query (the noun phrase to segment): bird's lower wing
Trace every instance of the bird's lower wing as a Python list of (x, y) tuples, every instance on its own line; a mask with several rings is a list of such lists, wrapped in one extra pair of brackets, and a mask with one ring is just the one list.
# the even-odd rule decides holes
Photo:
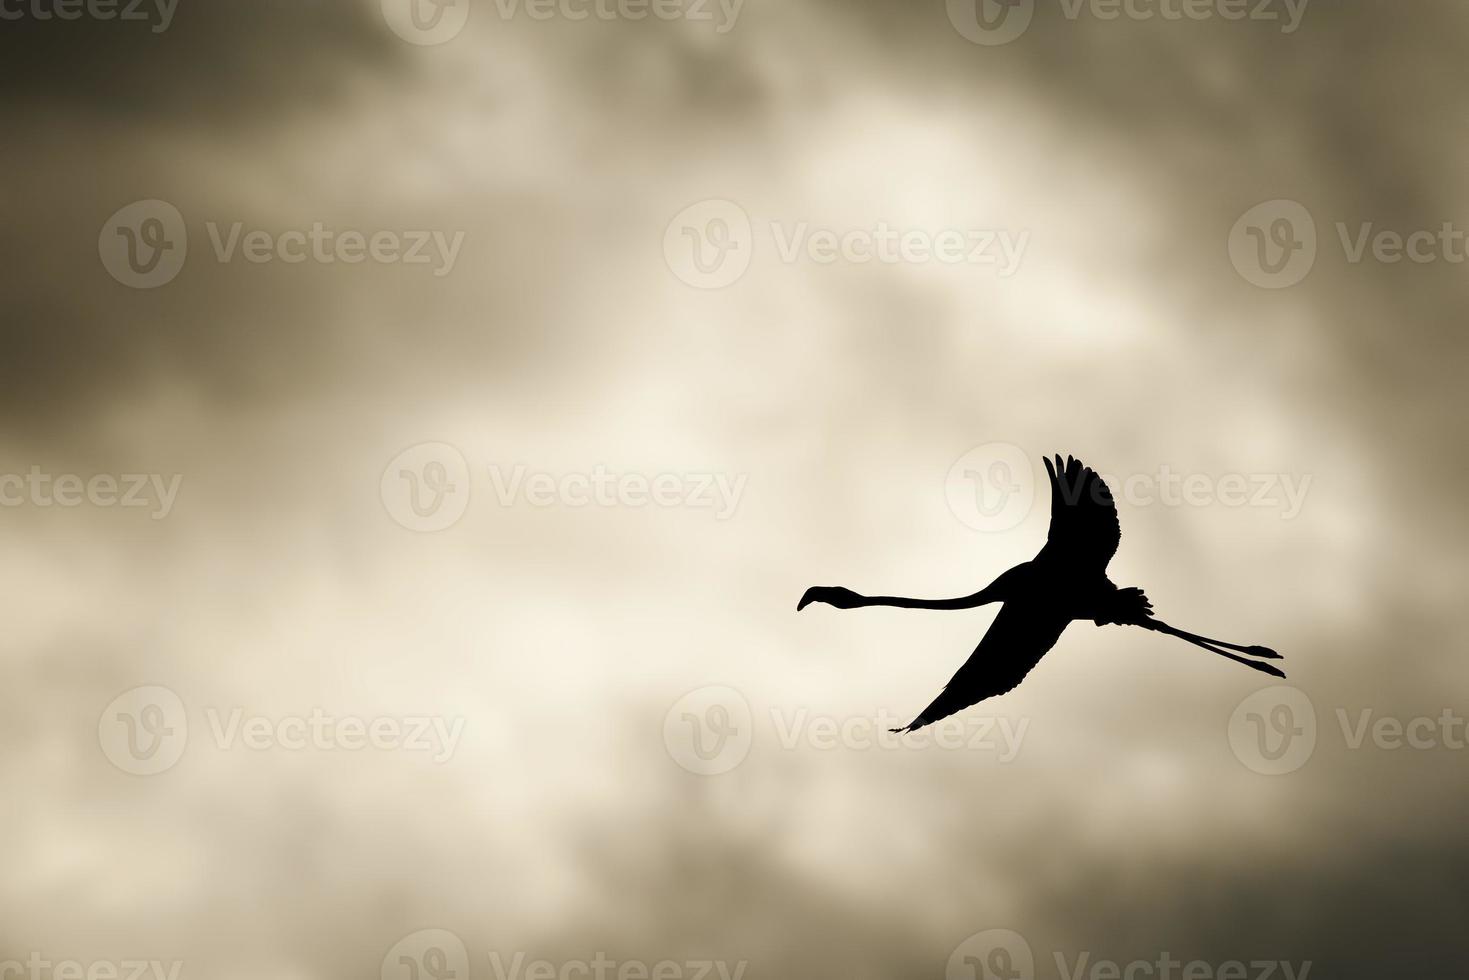
[(916, 731), (983, 700), (1012, 690), (1054, 645), (1070, 620), (1047, 610), (1018, 602), (1007, 602), (975, 650), (948, 683), (938, 697), (910, 724), (897, 732)]

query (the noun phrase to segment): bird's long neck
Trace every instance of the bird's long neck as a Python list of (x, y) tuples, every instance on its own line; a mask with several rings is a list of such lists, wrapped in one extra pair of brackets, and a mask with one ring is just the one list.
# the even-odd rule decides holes
[(992, 594), (992, 587), (986, 589), (969, 596), (946, 599), (925, 599), (885, 596), (863, 596), (854, 603), (859, 606), (889, 606), (914, 609), (949, 610), (972, 608), (996, 601), (998, 597)]

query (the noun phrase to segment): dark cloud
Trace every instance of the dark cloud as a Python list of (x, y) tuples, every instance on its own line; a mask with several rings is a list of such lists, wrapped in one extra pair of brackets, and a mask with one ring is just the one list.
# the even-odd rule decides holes
[[(443, 49), (417, 49), (391, 34), (373, 3), (181, 2), (168, 30), (96, 20), (0, 23), (6, 290), (0, 399), (8, 458), (105, 471), (161, 460), (188, 470), (179, 518), (157, 528), (4, 509), (15, 657), (6, 666), (10, 753), (28, 820), (11, 839), (23, 887), (0, 895), (11, 944), (80, 918), (74, 897), (124, 935), (140, 924), (211, 969), (362, 977), (400, 934), (439, 923), (477, 944), (550, 957), (747, 958), (750, 976), (941, 976), (952, 946), (985, 927), (1020, 930), (1042, 956), (1312, 959), (1314, 977), (1452, 976), (1465, 972), (1463, 794), (1450, 757), (1324, 748), (1301, 775), (1247, 780), (1219, 731), (1244, 681), (1106, 634), (1071, 637), (1015, 702), (1037, 722), (1041, 746), (1008, 768), (908, 754), (758, 752), (730, 781), (692, 779), (663, 756), (656, 685), (733, 673), (780, 705), (835, 711), (857, 698), (918, 699), (982, 624), (843, 619), (814, 651), (810, 619), (791, 625), (787, 583), (831, 575), (982, 577), (1014, 538), (953, 534), (938, 483), (953, 457), (988, 438), (1085, 444), (1103, 469), (1163, 460), (1265, 461), (1316, 477), (1309, 508), (1296, 522), (1193, 508), (1135, 508), (1118, 559), (1182, 614), (1259, 629), (1330, 724), (1337, 704), (1432, 716), (1459, 696), (1456, 594), (1463, 577), (1463, 266), (1353, 265), (1329, 254), (1299, 287), (1267, 294), (1230, 269), (1225, 236), (1244, 209), (1275, 196), (1303, 201), (1329, 240), (1337, 221), (1469, 230), (1461, 193), (1464, 20), (1452, 6), (1311, 5), (1295, 35), (1261, 23), (1070, 20), (1044, 0), (1027, 35), (1001, 48), (969, 44), (934, 3), (750, 2), (727, 36), (683, 24), (499, 21), (487, 12)], [(274, 711), (396, 697), (469, 713), (477, 740), (461, 762), (426, 775), (387, 760), (208, 757), (162, 782), (120, 784), (95, 754), (95, 713), (118, 689), (161, 678), (197, 696)], [(1009, 283), (903, 269), (766, 264), (723, 293), (680, 289), (658, 246), (675, 209), (712, 195), (742, 200), (759, 219), (965, 207), (1032, 226), (1064, 258)], [(474, 466), (640, 464), (747, 471), (755, 496), (728, 527), (496, 504), (484, 483), (466, 524), (447, 535), (402, 535), (385, 520), (376, 483), (394, 452), (425, 438), (461, 442)], [(208, 225), (467, 231), (458, 266), (445, 278), (401, 266), (217, 262)], [(149, 291), (114, 282), (99, 260), (98, 232), (119, 206), (166, 199), (186, 216), (191, 257), (176, 281)], [(1153, 796), (1134, 771), (1170, 751), (1185, 790)], [(137, 891), (134, 853), (162, 897), (139, 911), (114, 896)]]
[(6, 22), (0, 36), (0, 83), (4, 84), (7, 116), (37, 123), (77, 114), (80, 124), (104, 129), (121, 126), (186, 125), (222, 137), (262, 119), (273, 121), (302, 111), (329, 111), (346, 100), (353, 79), (364, 71), (391, 71), (404, 46), (375, 15), (375, 5), (340, 0), (294, 3), (243, 0), (179, 1), (167, 23), (153, 0), (141, 4), (119, 3), (119, 10), (133, 6), (149, 19), (37, 19), (28, 0), (6, 7), (25, 16)]

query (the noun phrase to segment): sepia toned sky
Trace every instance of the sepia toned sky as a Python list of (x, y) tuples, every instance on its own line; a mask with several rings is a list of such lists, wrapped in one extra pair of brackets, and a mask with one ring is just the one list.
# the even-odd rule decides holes
[[(406, 0), (149, 0), (128, 17), (52, 16), (61, 0), (0, 1), (0, 148), (6, 312), (0, 323), (0, 580), (4, 601), (0, 975), (41, 976), (27, 962), (155, 963), (187, 980), (489, 979), (540, 963), (568, 979), (603, 955), (626, 975), (804, 977), (1069, 977), (1086, 963), (1273, 963), (1316, 977), (1455, 976), (1469, 968), (1462, 603), (1469, 525), (1462, 507), (1468, 142), (1465, 9), (1439, 0), (1251, 4), (1068, 0), (695, 4), (456, 0), (418, 37)], [(937, 741), (886, 736), (923, 708), (974, 648), (996, 611), (794, 610), (810, 584), (926, 598), (970, 594), (1042, 546), (1049, 511), (1041, 455), (1082, 457), (1113, 485), (1124, 535), (1111, 578), (1143, 588), (1169, 623), (1286, 654), (1283, 684), (1154, 633), (1075, 623), (1019, 689), (958, 716)], [(162, 231), (161, 282), (142, 282), (145, 248)]]

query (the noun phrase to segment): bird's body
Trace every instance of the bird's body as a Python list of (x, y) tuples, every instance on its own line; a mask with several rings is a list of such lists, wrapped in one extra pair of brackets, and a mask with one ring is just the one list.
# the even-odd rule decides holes
[(1258, 670), (1284, 677), (1277, 668), (1227, 652), (1232, 650), (1267, 659), (1280, 659), (1275, 652), (1260, 646), (1245, 647), (1184, 632), (1153, 618), (1151, 604), (1140, 588), (1118, 588), (1105, 573), (1121, 539), (1115, 503), (1103, 479), (1071, 457), (1064, 464), (1059, 456), (1044, 461), (1052, 489), (1051, 523), (1047, 543), (1032, 561), (1012, 567), (982, 591), (959, 599), (931, 600), (863, 596), (841, 587), (812, 587), (802, 598), (797, 611), (811, 602), (823, 602), (840, 608), (873, 605), (934, 609), (963, 609), (1000, 601), (1003, 607), (976, 649), (938, 696), (903, 732), (924, 727), (982, 700), (1011, 691), (1055, 644), (1071, 621), (1090, 620), (1097, 625), (1132, 625), (1172, 635)]
[(996, 597), (1003, 602), (1041, 602), (1064, 616), (1069, 620), (1093, 620), (1097, 625), (1132, 624), (1147, 613), (1148, 607), (1139, 589), (1120, 589), (1105, 576), (1081, 572), (1066, 564), (1046, 557), (1044, 553), (1035, 559), (1013, 567), (1002, 579), (1004, 583)]

